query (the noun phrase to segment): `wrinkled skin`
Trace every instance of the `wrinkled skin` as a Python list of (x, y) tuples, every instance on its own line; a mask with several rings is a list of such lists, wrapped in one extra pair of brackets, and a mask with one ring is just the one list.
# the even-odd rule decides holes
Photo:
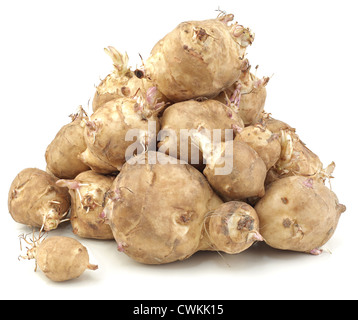
[[(238, 200), (242, 200), (250, 197), (263, 196), (265, 192), (264, 185), (267, 170), (264, 161), (259, 157), (258, 153), (247, 144), (239, 140), (238, 136), (236, 136), (231, 147), (230, 142), (226, 142), (219, 151), (217, 157), (213, 157), (209, 164), (207, 164), (204, 170), (204, 174), (213, 188), (225, 201)], [(222, 174), (218, 174), (217, 170), (227, 167), (231, 169), (229, 173)], [(221, 158), (225, 160), (220, 163)]]
[(275, 169), (278, 173), (282, 175), (286, 174), (291, 175), (293, 174), (305, 176), (312, 176), (320, 172), (323, 166), (318, 156), (305, 146), (302, 142), (297, 136), (293, 134), (289, 131), (281, 131), (281, 155), (279, 160), (276, 164)]
[(243, 129), (238, 135), (238, 139), (242, 141), (247, 143), (250, 147), (254, 149), (263, 160), (265, 162), (267, 170), (274, 166), (280, 158), (281, 152), (281, 144), (279, 139), (279, 135), (272, 133), (271, 131), (260, 126), (255, 126), (251, 125)]
[[(201, 102), (193, 100), (183, 101), (172, 105), (165, 110), (161, 119), (161, 131), (174, 130), (175, 137), (169, 136), (157, 144), (160, 151), (162, 147), (166, 153), (184, 160), (198, 168), (204, 167), (203, 162), (203, 157), (201, 152), (197, 145), (193, 144), (190, 134), (188, 137), (187, 150), (184, 145), (180, 140), (180, 130), (186, 129), (189, 130), (208, 130), (213, 140), (213, 130), (221, 130), (221, 141), (225, 141), (225, 129), (232, 129), (233, 126), (243, 128), (244, 125), (240, 117), (230, 108), (215, 100), (205, 100)], [(173, 150), (176, 151), (176, 155), (171, 153)], [(192, 154), (195, 159), (192, 159)], [(199, 155), (195, 158), (194, 155)]]
[(247, 73), (243, 72), (244, 77), (241, 77), (239, 82), (242, 86), (242, 94), (240, 103), (239, 108), (239, 114), (243, 120), (246, 125), (254, 124), (257, 120), (259, 116), (264, 109), (267, 95), (266, 85), (268, 81), (267, 78), (263, 80), (257, 78), (251, 73)]
[(296, 130), (286, 123), (280, 120), (273, 118), (268, 114), (264, 112), (263, 112), (258, 120), (255, 124), (259, 124), (265, 128), (276, 134), (280, 134), (281, 130), (288, 130), (294, 134)]
[(110, 239), (114, 239), (113, 234), (110, 228), (101, 217), (107, 193), (111, 186), (115, 177), (102, 175), (90, 170), (81, 173), (73, 180), (61, 180), (57, 181), (57, 185), (67, 187), (71, 196), (71, 215), (70, 219), (73, 230), (73, 233), (83, 238), (100, 239), (105, 240)]
[[(221, 199), (215, 194), (202, 174), (190, 165), (177, 163), (177, 159), (173, 158), (162, 153), (148, 152), (132, 159), (125, 164), (114, 182), (111, 190), (113, 194), (108, 198), (105, 208), (105, 216), (112, 229), (113, 233), (118, 245), (118, 249), (137, 261), (146, 264), (163, 264), (186, 259), (199, 250), (202, 236), (202, 227), (206, 213), (214, 210), (222, 204)], [(159, 159), (156, 164), (149, 164), (148, 159), (153, 156)], [(163, 164), (163, 161), (173, 161), (177, 164)], [(139, 164), (135, 162), (144, 160), (147, 164)]]
[[(125, 96), (128, 97), (133, 97), (137, 95), (139, 94), (137, 93), (144, 93), (154, 86), (154, 82), (144, 77), (138, 78), (137, 76), (133, 76), (128, 82), (124, 89), (123, 90)], [(155, 99), (159, 102), (163, 102), (167, 104), (170, 104), (170, 100), (162, 93), (158, 90), (157, 90), (155, 95)]]
[(87, 116), (82, 108), (77, 114), (72, 115), (72, 122), (63, 126), (56, 135), (46, 150), (45, 157), (47, 165), (47, 171), (51, 173), (58, 178), (63, 179), (72, 179), (80, 173), (89, 169), (90, 168), (79, 159), (79, 155), (86, 150), (86, 145), (84, 137), (84, 129), (83, 120), (87, 120)]
[(262, 127), (267, 129), (278, 135), (281, 146), (281, 153), (279, 158), (275, 165), (268, 172), (265, 184), (267, 185), (279, 179), (290, 176), (295, 175), (310, 177), (324, 176), (325, 174), (322, 163), (319, 157), (308, 148), (300, 139), (296, 132), (296, 130), (284, 122), (273, 118), (267, 114), (263, 114), (261, 120), (257, 123)]
[(43, 273), (51, 280), (57, 282), (61, 282), (71, 280), (80, 277), (86, 269), (95, 270), (99, 267), (98, 266), (90, 264), (87, 248), (73, 238), (56, 236), (45, 239), (38, 247), (36, 253), (36, 260), (37, 264)]
[[(136, 96), (140, 92), (145, 92), (151, 87), (153, 87), (153, 82), (146, 78), (139, 78), (134, 75), (127, 77), (119, 79), (110, 74), (105, 78), (97, 88), (95, 95), (92, 102), (92, 108), (94, 113), (101, 107), (110, 101), (125, 97), (132, 98)], [(157, 91), (156, 97), (158, 101), (169, 103), (171, 101), (166, 97), (159, 91)]]
[(266, 86), (269, 81), (269, 77), (264, 77), (260, 79), (252, 73), (250, 71), (251, 67), (247, 59), (243, 62), (241, 75), (234, 84), (219, 94), (215, 99), (226, 104), (233, 103), (235, 104), (239, 115), (244, 122), (245, 126), (256, 124), (259, 121), (264, 110), (267, 94)]
[(202, 97), (212, 98), (219, 94), (222, 90), (231, 86), (240, 76), (242, 61), (247, 46), (253, 42), (254, 36), (249, 30), (237, 24), (227, 25), (234, 18), (226, 19), (227, 15), (215, 19), (200, 21), (190, 21), (181, 23), (154, 46), (149, 57), (145, 63), (145, 73), (157, 86), (159, 90), (169, 99), (176, 102)]
[[(110, 56), (113, 62), (114, 68), (113, 72), (107, 75), (105, 79), (96, 87), (96, 91), (92, 101), (92, 106), (93, 112), (95, 112), (106, 103), (112, 100), (125, 97), (132, 98), (136, 96), (140, 90), (143, 93), (153, 86), (153, 82), (143, 77), (138, 78), (135, 72), (130, 69), (128, 65), (128, 56), (120, 53), (115, 48), (110, 46), (111, 47), (105, 48), (105, 52)], [(161, 101), (168, 102), (168, 100), (161, 92), (157, 91), (156, 98)]]
[[(118, 172), (126, 160), (126, 154), (127, 148), (137, 140), (142, 152), (149, 143), (149, 139), (156, 139), (155, 131), (159, 130), (159, 122), (156, 116), (145, 114), (146, 110), (142, 109), (140, 105), (136, 100), (129, 98), (120, 98), (108, 102), (94, 113), (91, 115), (90, 119), (87, 123), (84, 133), (87, 150), (80, 155), (80, 159), (93, 170), (98, 173), (107, 174)], [(134, 137), (134, 141), (130, 140), (126, 141), (127, 132), (131, 129), (140, 130), (138, 133), (140, 137)], [(153, 135), (149, 138), (148, 123), (149, 120), (154, 122), (155, 126)]]
[(21, 171), (12, 182), (9, 192), (8, 199), (8, 208), (12, 217), (16, 222), (30, 226), (39, 228), (43, 227), (46, 232), (57, 228), (61, 221), (67, 214), (70, 207), (70, 195), (66, 190), (56, 186), (56, 178), (46, 172), (36, 168), (29, 168)]
[(339, 203), (336, 195), (322, 183), (311, 178), (299, 176), (291, 176), (279, 180), (271, 184), (268, 188), (264, 197), (256, 204), (255, 208), (260, 220), (260, 232), (267, 244), (274, 248), (316, 254), (320, 252), (320, 248), (331, 238), (335, 231), (341, 214), (346, 210), (345, 206)]
[(248, 249), (256, 241), (263, 241), (263, 239), (259, 233), (259, 220), (255, 210), (245, 202), (231, 201), (223, 204), (212, 212), (207, 214), (203, 230), (202, 250), (209, 250), (222, 251), (229, 254), (236, 254)]

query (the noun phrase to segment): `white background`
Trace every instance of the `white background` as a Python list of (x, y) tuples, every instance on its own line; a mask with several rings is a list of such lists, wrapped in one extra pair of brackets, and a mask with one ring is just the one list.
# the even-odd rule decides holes
[[(357, 299), (358, 276), (357, 227), (357, 99), (357, 1), (340, 0), (260, 1), (183, 1), (72, 1), (0, 1), (0, 56), (1, 150), (0, 209), (0, 299), (252, 299)], [(239, 255), (222, 257), (216, 253), (198, 253), (187, 261), (160, 266), (140, 265), (117, 251), (113, 241), (80, 240), (91, 251), (92, 263), (99, 263), (99, 271), (87, 271), (79, 279), (64, 283), (52, 283), (39, 271), (34, 273), (34, 261), (18, 261), (19, 249), (18, 235), (31, 230), (12, 221), (7, 208), (7, 196), (10, 185), (17, 173), (27, 167), (45, 168), (45, 149), (61, 126), (69, 122), (68, 115), (74, 112), (79, 105), (87, 106), (100, 79), (112, 71), (112, 63), (102, 48), (111, 45), (129, 54), (131, 67), (140, 64), (139, 53), (146, 59), (152, 47), (158, 40), (182, 21), (215, 18), (217, 7), (235, 14), (235, 19), (255, 32), (256, 40), (247, 52), (252, 66), (259, 65), (258, 76), (273, 76), (267, 87), (266, 111), (296, 127), (301, 138), (328, 165), (333, 159), (337, 165), (332, 187), (347, 208), (333, 237), (325, 246), (326, 252), (318, 257), (303, 254), (279, 251), (260, 244)], [(73, 236), (69, 224), (52, 233)]]

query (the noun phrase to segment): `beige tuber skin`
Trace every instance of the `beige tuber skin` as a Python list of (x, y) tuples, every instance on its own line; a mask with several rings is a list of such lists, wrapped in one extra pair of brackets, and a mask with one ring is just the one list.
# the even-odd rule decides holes
[(288, 130), (282, 130), (280, 136), (281, 134), (281, 155), (279, 160), (276, 164), (275, 169), (278, 174), (283, 175), (293, 175), (291, 174), (306, 176), (313, 176), (320, 172), (323, 168), (322, 162), (320, 161), (319, 157), (306, 147), (304, 143), (299, 139), (297, 135)]
[(281, 147), (280, 138), (278, 134), (273, 133), (269, 130), (259, 125), (250, 125), (239, 131), (237, 135), (239, 140), (245, 142), (258, 153), (258, 155), (262, 158), (266, 165), (267, 171), (272, 167), (279, 161), (281, 153)]
[[(111, 47), (104, 49), (113, 61), (114, 69), (96, 88), (92, 103), (93, 113), (89, 118), (82, 108), (72, 118), (72, 122), (62, 127), (47, 148), (45, 156), (48, 173), (32, 167), (21, 171), (12, 182), (8, 196), (8, 207), (13, 220), (40, 229), (39, 236), (29, 241), (25, 235), (19, 237), (29, 246), (23, 259), (36, 259), (36, 264), (51, 281), (60, 282), (78, 278), (87, 270), (96, 270), (99, 266), (90, 264), (88, 250), (75, 239), (61, 236), (43, 239), (44, 233), (57, 228), (60, 223), (70, 220), (75, 235), (84, 238), (116, 241), (118, 250), (138, 262), (153, 265), (165, 264), (184, 260), (203, 250), (237, 254), (248, 249), (257, 241), (264, 241), (273, 248), (318, 255), (336, 230), (341, 215), (346, 209), (332, 190), (325, 186), (325, 180), (332, 177), (334, 162), (324, 170), (321, 160), (301, 141), (294, 128), (264, 112), (269, 77), (258, 78), (246, 57), (246, 49), (255, 41), (252, 31), (233, 21), (234, 15), (221, 12), (216, 19), (183, 22), (157, 42), (141, 68), (134, 71), (128, 66), (128, 56)], [(164, 136), (157, 145), (158, 132), (174, 132), (175, 136)], [(222, 133), (218, 142), (213, 144), (213, 137), (214, 129)], [(181, 130), (188, 130), (188, 141), (181, 141)], [(198, 151), (199, 164), (191, 158)], [(175, 157), (170, 157), (172, 149), (177, 151)]]
[(46, 231), (56, 229), (61, 222), (68, 221), (68, 219), (65, 219), (70, 207), (70, 195), (66, 190), (56, 186), (56, 178), (46, 172), (36, 168), (28, 168), (20, 172), (13, 181), (11, 185), (8, 197), (8, 208), (12, 217), (16, 222), (30, 226), (41, 228)]
[(314, 153), (302, 142), (297, 134), (295, 129), (290, 126), (286, 123), (273, 118), (268, 114), (264, 113), (258, 125), (271, 131), (279, 136), (279, 140), (281, 144), (281, 153), (279, 158), (275, 165), (268, 172), (265, 184), (267, 185), (279, 179), (289, 176), (296, 175), (310, 177), (316, 177), (318, 176), (324, 179), (332, 168), (334, 169), (334, 163), (333, 163), (325, 169), (319, 157)]
[(241, 75), (233, 85), (220, 93), (215, 99), (228, 105), (231, 105), (236, 108), (237, 112), (244, 122), (245, 126), (253, 125), (259, 120), (264, 109), (267, 93), (266, 86), (271, 78), (267, 77), (259, 78), (256, 75), (250, 72), (251, 66), (246, 58), (241, 67)]
[(127, 54), (120, 54), (114, 47), (110, 46), (104, 49), (106, 53), (110, 56), (113, 62), (114, 68), (113, 72), (111, 74), (107, 75), (105, 79), (96, 87), (96, 91), (92, 101), (92, 107), (94, 113), (102, 106), (109, 101), (125, 96), (125, 92), (124, 88), (127, 84), (130, 78), (134, 76), (128, 65), (128, 61), (129, 59)]
[[(110, 225), (118, 245), (118, 250), (125, 253), (134, 260), (147, 264), (163, 264), (186, 259), (198, 251), (201, 245), (203, 221), (207, 213), (217, 209), (222, 203), (221, 199), (214, 193), (204, 176), (199, 171), (187, 164), (179, 164), (177, 159), (158, 152), (149, 151), (131, 159), (125, 164), (111, 187), (112, 194), (108, 199), (104, 210), (105, 218)], [(150, 157), (157, 157), (157, 164), (148, 163)], [(163, 161), (172, 161), (176, 164), (164, 164)], [(144, 160), (144, 164), (139, 163)]]
[(331, 238), (335, 231), (341, 214), (346, 210), (345, 206), (339, 203), (337, 196), (319, 180), (300, 176), (290, 176), (273, 182), (267, 189), (264, 197), (256, 204), (255, 208), (260, 220), (260, 232), (267, 244), (272, 247), (278, 249), (310, 253), (316, 255), (322, 252), (321, 247)]
[(257, 124), (269, 130), (274, 133), (279, 134), (280, 134), (281, 130), (285, 130), (284, 131), (288, 130), (293, 133), (295, 133), (296, 131), (297, 130), (286, 123), (280, 120), (276, 119), (271, 116), (271, 114), (264, 112), (262, 112), (259, 118), (255, 124)]
[[(254, 242), (263, 240), (259, 233), (259, 224), (258, 217), (254, 209), (246, 203), (240, 202), (231, 202), (223, 203), (213, 191), (204, 176), (198, 171), (188, 164), (173, 164), (178, 160), (162, 153), (148, 152), (132, 159), (123, 166), (122, 170), (112, 185), (112, 195), (108, 198), (105, 208), (106, 219), (111, 226), (118, 245), (118, 250), (125, 253), (136, 261), (147, 264), (163, 264), (186, 259), (199, 250), (220, 251), (230, 254), (239, 253), (249, 248)], [(149, 158), (157, 156), (160, 161), (155, 164), (149, 164)], [(165, 165), (164, 160), (174, 162)]]
[(156, 101), (153, 97), (157, 89), (153, 88), (143, 97), (141, 96), (136, 99), (128, 98), (119, 98), (108, 102), (91, 115), (89, 121), (87, 121), (84, 133), (87, 150), (80, 155), (80, 159), (93, 170), (98, 173), (105, 174), (115, 173), (119, 171), (126, 160), (126, 152), (128, 147), (135, 142), (125, 138), (130, 129), (137, 130), (140, 137), (138, 142), (144, 151), (152, 139), (156, 139), (156, 135), (149, 137), (148, 121), (152, 121), (157, 124), (155, 130), (159, 131), (159, 122), (157, 115), (165, 105)]
[(72, 179), (80, 173), (89, 169), (90, 168), (79, 159), (79, 155), (86, 150), (86, 144), (84, 138), (84, 122), (88, 120), (88, 116), (81, 106), (76, 114), (71, 115), (72, 122), (63, 126), (57, 134), (46, 150), (45, 157), (47, 165), (47, 171), (60, 179)]
[[(196, 146), (192, 144), (192, 140), (190, 135), (188, 135), (188, 141), (186, 150), (184, 147), (184, 143), (180, 141), (180, 131), (184, 129), (191, 130), (207, 129), (213, 140), (213, 130), (221, 130), (221, 141), (225, 141), (225, 129), (240, 128), (244, 127), (243, 121), (231, 108), (215, 100), (208, 100), (200, 101), (190, 100), (173, 104), (165, 110), (161, 119), (161, 129), (164, 133), (167, 130), (173, 130), (175, 133), (175, 138), (168, 136), (157, 144), (160, 152), (162, 148), (168, 155), (171, 150), (175, 150), (177, 158), (184, 159), (189, 163), (199, 169), (203, 167), (203, 156)], [(192, 148), (194, 154), (197, 153), (199, 157), (192, 160)]]
[[(92, 105), (93, 112), (95, 112), (107, 102), (123, 97), (133, 98), (140, 91), (145, 94), (149, 88), (153, 87), (153, 83), (142, 75), (132, 71), (128, 65), (129, 58), (127, 54), (122, 54), (112, 46), (110, 46), (104, 50), (111, 58), (113, 62), (114, 68), (113, 72), (107, 76), (96, 88), (95, 94), (93, 98)], [(164, 102), (168, 102), (168, 100), (162, 93), (157, 90), (156, 93), (156, 99)]]
[(161, 92), (173, 102), (177, 102), (202, 97), (212, 98), (218, 95), (222, 90), (231, 86), (239, 77), (243, 60), (247, 46), (251, 45), (254, 39), (254, 34), (247, 28), (242, 27), (237, 22), (230, 24), (234, 17), (232, 14), (221, 14), (215, 19), (200, 21), (190, 21), (181, 23), (154, 46), (149, 57), (144, 65), (145, 75), (152, 80)]
[(259, 233), (259, 220), (257, 215), (255, 209), (245, 202), (232, 201), (221, 204), (222, 205), (212, 212), (208, 213), (205, 218), (203, 228), (203, 238), (201, 242), (201, 250), (210, 250), (221, 251), (230, 254), (238, 254), (248, 249), (255, 241), (263, 241), (262, 237)]
[[(238, 136), (236, 136), (232, 143), (228, 142), (222, 143), (221, 147), (215, 152), (213, 153), (214, 155), (206, 166), (203, 172), (212, 187), (225, 201), (242, 200), (252, 197), (262, 197), (265, 193), (264, 182), (266, 177), (267, 169), (265, 163), (260, 157), (257, 152), (246, 143), (240, 140)], [(225, 167), (228, 163), (232, 166), (229, 174), (217, 174), (218, 169)]]
[(29, 241), (25, 237), (21, 237), (27, 244), (31, 246), (27, 252), (26, 256), (21, 256), (21, 258), (30, 260), (31, 259), (36, 259), (36, 265), (35, 272), (38, 266), (42, 272), (46, 275), (46, 277), (55, 282), (62, 282), (74, 279), (80, 277), (86, 269), (93, 270), (97, 270), (98, 266), (89, 263), (89, 255), (86, 247), (76, 240), (72, 238), (60, 236), (55, 236), (41, 241), (41, 234), (38, 239)]
[(73, 233), (83, 238), (99, 239), (106, 240), (114, 239), (112, 231), (109, 226), (110, 225), (105, 224), (101, 214), (103, 210), (106, 197), (115, 177), (102, 175), (91, 170), (80, 173), (74, 180), (59, 180), (55, 183), (59, 186), (68, 188), (71, 196), (71, 215), (70, 219), (73, 231)]

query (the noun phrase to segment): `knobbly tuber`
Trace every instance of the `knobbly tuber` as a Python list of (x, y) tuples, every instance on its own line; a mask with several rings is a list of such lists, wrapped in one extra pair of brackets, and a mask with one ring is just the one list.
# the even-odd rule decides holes
[(201, 250), (209, 250), (222, 251), (229, 254), (237, 254), (249, 248), (255, 241), (263, 241), (262, 237), (259, 233), (259, 220), (255, 209), (245, 202), (231, 201), (223, 204), (213, 211), (207, 214), (204, 223), (202, 246)]
[(86, 113), (81, 106), (76, 114), (71, 115), (72, 122), (63, 126), (57, 134), (46, 150), (45, 157), (48, 171), (58, 178), (63, 179), (72, 179), (80, 173), (89, 169), (90, 168), (79, 159), (79, 155), (86, 150), (86, 146), (84, 138), (84, 123), (88, 118)]
[(128, 65), (128, 61), (129, 59), (127, 54), (120, 54), (114, 47), (110, 46), (107, 48), (105, 48), (105, 52), (110, 56), (113, 62), (114, 68), (113, 72), (105, 77), (97, 87), (96, 86), (96, 91), (92, 101), (92, 108), (94, 113), (102, 106), (109, 101), (114, 100), (121, 97), (126, 96), (124, 88), (127, 84), (130, 78), (133, 77), (133, 73), (130, 69)]
[[(108, 199), (105, 209), (106, 217), (112, 229), (117, 242), (119, 251), (124, 252), (133, 259), (146, 264), (161, 264), (186, 259), (199, 250), (222, 251), (229, 254), (242, 252), (251, 246), (254, 242), (263, 240), (259, 232), (259, 224), (258, 217), (254, 209), (246, 203), (240, 202), (229, 202), (223, 204), (219, 197), (214, 193), (203, 175), (188, 164), (173, 164), (178, 160), (161, 153), (149, 152), (132, 159), (124, 165), (112, 187), (112, 197)], [(156, 157), (160, 161), (155, 164), (148, 163), (150, 157)], [(172, 165), (165, 161), (173, 161)]]
[(255, 124), (257, 124), (269, 130), (274, 133), (279, 134), (281, 133), (281, 130), (288, 130), (292, 133), (296, 133), (296, 129), (292, 127), (286, 123), (280, 120), (274, 118), (269, 114), (263, 111), (259, 118)]
[[(255, 241), (264, 241), (273, 248), (316, 254), (322, 253), (321, 247), (332, 237), (345, 206), (339, 203), (336, 195), (324, 183), (331, 178), (335, 165), (334, 161), (324, 170), (320, 158), (303, 143), (294, 128), (282, 121), (272, 118), (265, 108), (269, 77), (258, 78), (257, 67), (252, 71), (246, 50), (255, 40), (251, 30), (233, 21), (235, 17), (219, 10), (221, 14), (215, 19), (182, 22), (153, 46), (149, 57), (134, 71), (128, 66), (128, 54), (122, 54), (113, 47), (107, 47), (105, 51), (113, 61), (114, 69), (96, 88), (92, 103), (93, 113), (89, 118), (82, 109), (72, 117), (72, 122), (63, 126), (46, 150), (47, 172), (37, 169), (25, 169), (12, 182), (8, 198), (9, 211), (15, 221), (46, 231), (54, 230), (61, 222), (70, 220), (73, 231), (79, 237), (94, 239), (114, 239), (119, 250), (138, 262), (146, 264), (163, 264), (183, 260), (202, 250), (236, 254), (248, 249)], [(73, 238), (55, 237), (41, 241), (41, 237), (30, 241), (23, 237), (28, 245), (33, 245), (24, 258), (35, 258), (38, 265), (51, 280), (63, 281), (80, 276), (86, 268), (97, 269), (89, 263), (87, 250)], [(70, 219), (65, 216), (71, 211)]]
[[(110, 225), (118, 245), (118, 249), (137, 261), (147, 264), (163, 264), (186, 259), (199, 250), (201, 244), (203, 223), (206, 214), (218, 208), (222, 203), (221, 199), (214, 193), (206, 179), (198, 170), (187, 164), (179, 164), (177, 159), (158, 152), (150, 151), (130, 159), (123, 167), (113, 184), (111, 189), (112, 193), (108, 198), (105, 208), (105, 218)], [(150, 164), (151, 159), (156, 160), (156, 164)]]
[[(89, 121), (87, 121), (84, 133), (87, 150), (80, 155), (80, 159), (93, 170), (99, 173), (108, 174), (118, 172), (126, 160), (126, 152), (129, 146), (133, 144), (132, 140), (125, 137), (130, 129), (136, 130), (137, 134), (137, 141), (143, 152), (151, 141), (156, 139), (156, 133), (159, 129), (159, 121), (156, 114), (164, 107), (164, 103), (157, 103), (156, 99), (151, 99), (155, 95), (156, 89), (148, 91), (145, 97), (140, 96), (138, 99), (126, 98), (119, 98), (108, 102), (91, 115)], [(148, 121), (154, 122), (154, 134), (151, 135), (148, 126)]]
[[(114, 71), (110, 74), (96, 87), (96, 91), (92, 103), (92, 110), (95, 112), (102, 106), (109, 101), (124, 97), (132, 98), (140, 91), (145, 94), (149, 88), (153, 87), (153, 82), (143, 76), (138, 77), (135, 72), (131, 70), (128, 64), (129, 59), (127, 54), (122, 54), (112, 46), (110, 46), (104, 50), (112, 59), (114, 67)], [(168, 102), (167, 98), (157, 90), (155, 94), (156, 99), (160, 100), (163, 102)]]
[(234, 17), (232, 14), (221, 14), (215, 19), (183, 22), (156, 44), (152, 50), (150, 56), (144, 64), (145, 74), (149, 77), (162, 93), (172, 101), (177, 102), (200, 97), (212, 98), (218, 95), (222, 90), (231, 86), (240, 76), (242, 63), (247, 46), (251, 45), (254, 39), (254, 33), (235, 22), (230, 24)]
[[(204, 170), (204, 174), (213, 188), (225, 201), (238, 200), (243, 200), (250, 197), (260, 197), (265, 194), (264, 183), (266, 176), (267, 169), (265, 163), (260, 157), (257, 152), (246, 143), (241, 141), (237, 135), (232, 142), (228, 141), (218, 146), (212, 146), (213, 151), (210, 159)], [(218, 172), (223, 169), (223, 173)]]
[(304, 143), (299, 139), (297, 135), (293, 133), (289, 130), (281, 130), (281, 155), (279, 160), (276, 164), (275, 169), (278, 174), (283, 175), (292, 175), (313, 176), (319, 173), (323, 168), (322, 162), (320, 161), (319, 157), (306, 147)]
[(273, 133), (269, 130), (259, 125), (251, 125), (246, 127), (242, 130), (238, 132), (238, 139), (246, 143), (255, 150), (265, 163), (268, 170), (276, 164), (280, 158), (281, 152), (281, 147), (280, 138), (278, 134)]
[(276, 181), (269, 185), (263, 198), (256, 204), (255, 209), (259, 217), (260, 223), (260, 232), (267, 244), (278, 249), (303, 252), (314, 254), (319, 254), (323, 245), (331, 238), (335, 231), (341, 214), (346, 210), (345, 206), (340, 204), (336, 195), (320, 181), (311, 178), (299, 176), (290, 176)]
[(66, 189), (56, 186), (56, 178), (46, 172), (36, 168), (28, 168), (21, 171), (12, 182), (8, 197), (8, 208), (12, 217), (16, 222), (30, 226), (42, 228), (46, 231), (56, 229), (60, 223), (67, 219), (64, 219), (68, 212), (70, 207), (70, 196)]
[[(158, 143), (159, 150), (164, 149), (166, 153), (181, 159), (199, 168), (203, 163), (203, 158), (201, 153), (191, 141), (190, 131), (200, 129), (208, 130), (208, 134), (213, 138), (214, 130), (220, 131), (220, 141), (225, 141), (226, 137), (225, 133), (225, 129), (232, 129), (232, 127), (243, 128), (244, 124), (240, 117), (229, 107), (215, 100), (207, 100), (201, 101), (189, 100), (182, 102), (173, 104), (165, 110), (161, 119), (161, 130), (163, 133), (172, 131), (172, 135), (167, 135), (163, 140)], [(184, 130), (187, 132), (186, 140), (181, 138), (185, 137)], [(173, 150), (177, 153), (175, 155), (171, 154)]]
[(114, 176), (105, 176), (90, 170), (81, 173), (73, 180), (57, 180), (56, 185), (63, 187), (67, 187), (71, 196), (71, 214), (70, 219), (73, 231), (73, 233), (83, 238), (102, 239), (114, 239), (113, 234), (110, 228), (101, 217), (106, 197), (114, 179)]
[(259, 121), (257, 125), (271, 131), (275, 134), (279, 136), (279, 140), (281, 144), (281, 153), (279, 158), (275, 165), (269, 170), (265, 184), (267, 185), (274, 181), (288, 176), (297, 175), (309, 177), (322, 176), (326, 175), (323, 165), (319, 157), (306, 146), (306, 144), (301, 141), (295, 129), (284, 122), (273, 118), (269, 115), (264, 113)]
[(98, 266), (89, 263), (88, 249), (75, 239), (61, 236), (54, 236), (41, 241), (41, 234), (38, 239), (34, 239), (30, 242), (24, 237), (21, 238), (32, 247), (27, 252), (26, 256), (22, 256), (22, 258), (30, 260), (31, 259), (36, 259), (36, 270), (38, 266), (42, 272), (46, 275), (46, 277), (55, 282), (61, 282), (71, 280), (80, 277), (86, 269), (93, 270), (97, 270)]
[(241, 75), (233, 85), (219, 94), (215, 99), (216, 99), (226, 104), (230, 104), (235, 106), (239, 115), (247, 126), (254, 124), (259, 120), (265, 105), (267, 93), (266, 86), (269, 81), (269, 77), (258, 78), (257, 76), (250, 72), (251, 67), (247, 59), (245, 59), (241, 67)]

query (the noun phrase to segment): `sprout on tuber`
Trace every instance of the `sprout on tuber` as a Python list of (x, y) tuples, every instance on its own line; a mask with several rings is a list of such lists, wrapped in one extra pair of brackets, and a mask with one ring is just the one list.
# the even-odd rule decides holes
[(83, 238), (102, 239), (114, 239), (113, 234), (110, 228), (101, 217), (106, 197), (114, 179), (114, 176), (105, 176), (90, 170), (81, 173), (73, 180), (57, 180), (56, 185), (63, 187), (67, 187), (71, 196), (71, 215), (70, 219), (73, 231), (73, 233)]
[(8, 197), (8, 208), (11, 215), (15, 221), (29, 226), (41, 228), (46, 231), (56, 229), (60, 223), (69, 220), (65, 219), (70, 207), (70, 195), (66, 190), (57, 186), (56, 181), (57, 179), (50, 174), (37, 168), (28, 168), (21, 171), (12, 182)]
[(253, 43), (254, 35), (251, 31), (236, 22), (232, 24), (233, 15), (221, 14), (215, 19), (200, 21), (190, 21), (181, 23), (154, 46), (150, 56), (144, 64), (145, 73), (165, 96), (175, 102), (201, 97), (213, 98), (226, 88), (230, 87), (240, 76), (243, 58), (247, 47)]

